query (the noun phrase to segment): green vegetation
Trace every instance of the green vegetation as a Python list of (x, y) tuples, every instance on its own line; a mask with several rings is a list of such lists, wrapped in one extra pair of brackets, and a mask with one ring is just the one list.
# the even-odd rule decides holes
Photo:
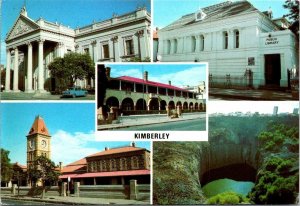
[(11, 180), (13, 171), (12, 170), (12, 166), (10, 162), (9, 153), (10, 153), (9, 151), (2, 148), (1, 149), (1, 181), (6, 182), (6, 183), (10, 181)]
[(291, 127), (281, 124), (276, 124), (269, 127), (269, 130), (261, 133), (258, 137), (259, 143), (259, 149), (261, 156), (261, 161), (259, 170), (257, 176), (257, 180), (254, 187), (249, 195), (252, 201), (259, 204), (294, 204), (299, 190), (299, 160), (298, 156), (299, 140), (298, 142), (299, 131), (297, 127)]
[(32, 168), (29, 168), (28, 173), (29, 179), (35, 182), (41, 181), (42, 183), (43, 190), (41, 198), (44, 198), (45, 194), (45, 183), (51, 184), (57, 181), (58, 181), (59, 172), (55, 171), (55, 164), (51, 160), (46, 157), (42, 156), (39, 156), (34, 162)]
[[(55, 89), (58, 93), (66, 89), (71, 86), (74, 86), (76, 80), (78, 79), (82, 80), (86, 78), (88, 79), (91, 78), (95, 79), (95, 71), (94, 64), (89, 54), (81, 54), (72, 52), (67, 54), (62, 58), (60, 57), (53, 59), (55, 60), (48, 65), (48, 69), (50, 70), (51, 76), (53, 78), (55, 78)], [(49, 87), (48, 85), (46, 86)]]
[(231, 191), (227, 192), (221, 193), (208, 199), (206, 202), (206, 204), (228, 204), (226, 205), (235, 204), (248, 204), (250, 203), (249, 200), (242, 195)]

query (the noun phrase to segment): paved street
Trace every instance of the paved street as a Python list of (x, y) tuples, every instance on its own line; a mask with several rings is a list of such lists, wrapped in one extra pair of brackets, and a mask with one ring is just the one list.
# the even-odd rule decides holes
[(95, 100), (95, 95), (90, 95), (90, 94), (85, 97), (70, 98), (66, 97), (67, 98), (61, 98), (61, 95), (57, 95), (45, 94), (40, 95), (32, 93), (26, 93), (22, 92), (16, 93), (11, 93), (1, 92), (0, 95), (0, 100)]
[(206, 129), (206, 119), (204, 118), (200, 118), (202, 119), (196, 119), (190, 120), (180, 121), (165, 123), (155, 124), (139, 126), (136, 126), (124, 128), (114, 129), (115, 130), (119, 130), (142, 131), (188, 131), (205, 131)]
[(292, 96), (291, 92), (280, 91), (264, 90), (257, 90), (251, 89), (247, 90), (231, 89), (211, 88), (209, 88), (209, 99), (214, 100), (222, 99), (223, 100), (296, 100), (300, 99), (296, 97), (292, 97)]

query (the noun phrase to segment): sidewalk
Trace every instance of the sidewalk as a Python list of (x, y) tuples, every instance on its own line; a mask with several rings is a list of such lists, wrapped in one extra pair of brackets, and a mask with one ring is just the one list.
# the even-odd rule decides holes
[(244, 89), (246, 90), (232, 89), (213, 88), (209, 88), (209, 97), (210, 99), (214, 99), (235, 100), (233, 99), (240, 100), (290, 100), (299, 100), (299, 96), (298, 98), (293, 98), (291, 92), (278, 91), (266, 90)]
[(151, 115), (147, 115), (148, 117), (147, 119), (142, 117), (143, 115), (133, 115), (130, 117), (135, 117), (135, 120), (132, 120), (122, 121), (118, 124), (100, 125), (97, 126), (98, 130), (107, 130), (120, 128), (124, 128), (132, 126), (137, 126), (154, 124), (169, 123), (171, 122), (182, 121), (190, 120), (199, 118), (206, 118), (206, 113), (205, 112), (197, 113), (184, 113), (181, 117), (172, 119), (163, 114), (161, 117), (151, 118)]
[(1, 196), (2, 201), (6, 199), (9, 200), (32, 201), (49, 203), (60, 204), (81, 205), (93, 205), (114, 204), (124, 204), (128, 205), (133, 204), (141, 204), (145, 205), (146, 204), (150, 204), (150, 202), (133, 200), (121, 199), (111, 199), (97, 198), (77, 197), (72, 197), (52, 196), (46, 196), (43, 200), (38, 197), (13, 197), (2, 195)]

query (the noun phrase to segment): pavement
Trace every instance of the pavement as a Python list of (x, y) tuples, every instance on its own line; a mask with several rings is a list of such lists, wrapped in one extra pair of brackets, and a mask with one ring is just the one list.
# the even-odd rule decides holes
[(49, 93), (43, 94), (28, 93), (20, 92), (16, 93), (10, 92), (1, 92), (0, 95), (0, 100), (95, 100), (95, 95), (90, 95), (89, 93), (86, 97), (68, 98), (61, 98), (61, 95), (53, 95)]
[(147, 125), (156, 124), (168, 123), (173, 122), (190, 120), (200, 118), (206, 118), (206, 113), (204, 112), (199, 112), (195, 113), (185, 113), (181, 116), (179, 118), (175, 118), (171, 119), (171, 118), (166, 116), (166, 114), (161, 115), (158, 118), (155, 114), (155, 118), (151, 118), (151, 115), (131, 115), (131, 120), (119, 121), (121, 122), (116, 124), (98, 125), (97, 128), (99, 130), (110, 130), (135, 126)]
[(150, 202), (124, 199), (110, 199), (98, 198), (78, 197), (74, 197), (70, 196), (66, 197), (60, 196), (47, 196), (43, 199), (40, 199), (40, 197), (32, 197), (24, 196), (20, 197), (4, 195), (1, 195), (1, 199), (3, 200), (7, 199), (11, 200), (30, 201), (42, 202), (46, 203), (59, 204), (80, 205), (95, 205), (116, 204), (124, 204), (128, 205), (135, 204), (141, 204), (143, 205), (150, 204)]
[(209, 88), (209, 99), (212, 100), (264, 100), (281, 100), (279, 101), (286, 100), (299, 100), (299, 96), (297, 97), (293, 97), (291, 92), (289, 91), (278, 91), (268, 90), (248, 89), (243, 90), (237, 89), (231, 89), (213, 88)]

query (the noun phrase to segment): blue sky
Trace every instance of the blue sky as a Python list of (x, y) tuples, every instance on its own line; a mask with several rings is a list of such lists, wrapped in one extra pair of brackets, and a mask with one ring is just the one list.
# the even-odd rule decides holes
[(172, 83), (172, 85), (180, 87), (188, 85), (190, 86), (194, 86), (198, 85), (200, 81), (206, 81), (206, 65), (199, 63), (198, 65), (192, 64), (194, 65), (188, 64), (170, 64), (168, 65), (164, 64), (136, 65), (132, 65), (128, 64), (124, 65), (106, 64), (111, 67), (111, 76), (114, 77), (125, 76), (129, 76), (139, 78), (143, 78), (143, 71), (148, 71), (148, 80), (168, 84), (169, 79)]
[[(92, 103), (11, 103), (1, 103), (0, 107), (1, 111), (1, 147), (10, 151), (10, 156), (11, 162), (17, 162), (26, 165), (26, 137), (35, 119), (36, 115), (41, 115), (45, 122), (51, 136), (51, 149), (52, 151), (51, 158), (57, 165), (59, 161), (62, 161), (64, 165), (82, 158), (86, 156), (103, 150), (106, 146), (110, 147), (129, 145), (131, 142), (101, 142), (95, 138), (95, 105)], [(139, 147), (145, 147), (150, 150), (150, 142), (139, 142), (135, 144)]]
[[(154, 11), (153, 17), (154, 21), (153, 25), (156, 27), (162, 28), (168, 25), (178, 19), (182, 16), (196, 11), (201, 8), (226, 1), (224, 0), (153, 0), (153, 13)], [(273, 12), (273, 17), (276, 18), (288, 13), (288, 11), (282, 7), (284, 0), (249, 0), (252, 4), (255, 7), (261, 11), (265, 11), (269, 9), (270, 5)]]
[(21, 9), (26, 1), (27, 14), (31, 19), (36, 20), (41, 17), (46, 20), (53, 22), (57, 22), (69, 27), (74, 28), (84, 26), (91, 24), (94, 20), (99, 21), (111, 18), (113, 13), (115, 13), (119, 15), (136, 10), (136, 8), (145, 6), (150, 13), (150, 0), (2, 0), (2, 15), (1, 24), (2, 22), (1, 41), (2, 45), (1, 48), (2, 52), (1, 59), (1, 63), (6, 65), (5, 58), (5, 46), (4, 42), (6, 35), (9, 31), (18, 17)]

